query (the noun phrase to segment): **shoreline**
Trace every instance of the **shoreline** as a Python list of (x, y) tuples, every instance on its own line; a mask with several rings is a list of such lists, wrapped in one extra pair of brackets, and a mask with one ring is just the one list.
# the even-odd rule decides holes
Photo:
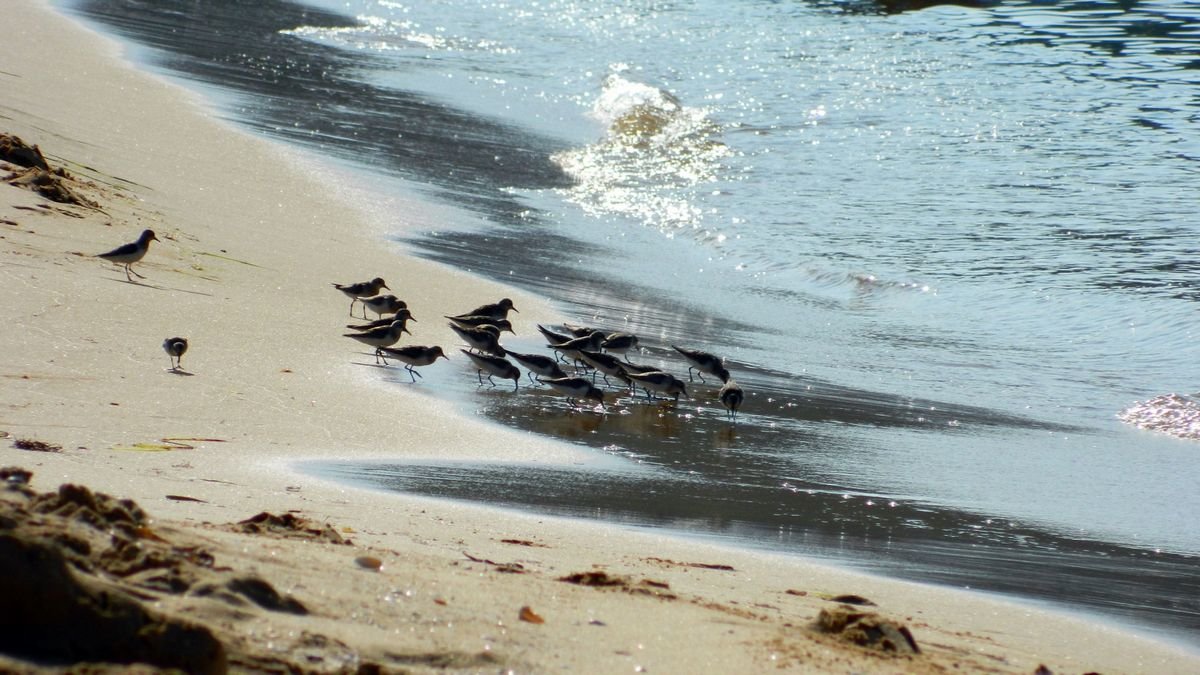
[[(419, 318), (495, 300), (505, 289), (408, 256), (382, 241), (386, 227), (324, 194), (311, 171), (283, 162), (284, 151), (217, 121), (184, 89), (135, 71), (121, 59), (119, 47), (39, 3), (11, 8), (17, 35), (0, 79), (6, 93), (1, 124), (92, 185), (84, 188), (103, 211), (49, 205), (41, 197), (4, 185), (3, 190), (5, 301), (16, 325), (4, 333), (6, 390), (0, 431), (62, 446), (62, 452), (37, 454), (2, 445), (0, 464), (31, 469), (35, 489), (48, 492), (67, 481), (138, 502), (160, 524), (211, 544), (226, 559), (251, 568), (323, 610), (319, 629), (365, 654), (362, 622), (340, 611), (370, 603), (372, 643), (403, 629), (413, 650), (423, 644), (414, 629), (437, 631), (437, 646), (456, 653), (490, 652), (521, 669), (622, 670), (635, 662), (659, 673), (699, 668), (732, 671), (783, 665), (800, 673), (859, 668), (934, 672), (960, 662), (1025, 673), (1037, 667), (1162, 672), (1195, 670), (1200, 657), (1104, 626), (955, 592), (649, 534), (408, 497), (383, 496), (299, 477), (279, 467), (303, 458), (404, 456), (563, 462), (579, 456), (570, 446), (458, 415), (448, 403), (379, 383), (369, 359), (338, 335), (346, 303), (327, 284), (379, 275), (397, 277)], [(925, 652), (917, 657), (886, 657), (803, 629), (829, 601), (818, 594), (851, 593), (872, 599), (883, 612), (906, 620)], [(354, 533), (355, 546), (377, 552), (386, 562), (377, 573), (359, 571), (333, 546), (270, 538), (261, 549), (210, 529), (260, 513), (293, 511)], [(673, 595), (616, 593), (564, 585), (558, 576), (597, 568), (668, 585)], [(118, 268), (89, 256), (135, 237), (146, 226), (161, 237), (138, 269), (149, 278), (142, 285), (127, 284)], [(192, 377), (169, 374), (159, 342), (176, 333), (193, 340), (183, 365)], [(524, 330), (554, 317), (537, 298), (513, 292)], [(371, 604), (399, 586), (416, 587), (421, 609)], [(419, 342), (453, 344), (452, 335), (431, 323), (419, 324)], [(262, 611), (243, 627), (233, 620), (232, 634), (277, 625), (278, 618)], [(49, 38), (63, 49), (55, 59), (39, 59), (37, 46)], [(494, 562), (521, 559), (524, 574), (497, 572)], [(545, 616), (544, 625), (517, 619), (522, 604)], [(679, 562), (724, 563), (731, 571), (692, 567)], [(193, 447), (159, 451), (168, 438)], [(588, 623), (598, 610), (605, 626)], [(180, 609), (200, 601), (181, 598)]]

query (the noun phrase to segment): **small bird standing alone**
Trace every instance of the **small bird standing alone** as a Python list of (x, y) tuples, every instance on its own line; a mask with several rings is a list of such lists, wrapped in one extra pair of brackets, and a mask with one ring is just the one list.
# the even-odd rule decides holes
[(188, 339), (180, 337), (172, 337), (164, 340), (163, 344), (163, 348), (169, 356), (171, 360), (171, 371), (178, 372), (181, 368), (181, 358), (188, 348)]
[(147, 253), (150, 241), (159, 241), (152, 230), (145, 229), (135, 242), (122, 245), (110, 251), (96, 256), (114, 263), (124, 265), (128, 281), (133, 282), (131, 275), (144, 279), (145, 277), (132, 270), (130, 265), (141, 260)]

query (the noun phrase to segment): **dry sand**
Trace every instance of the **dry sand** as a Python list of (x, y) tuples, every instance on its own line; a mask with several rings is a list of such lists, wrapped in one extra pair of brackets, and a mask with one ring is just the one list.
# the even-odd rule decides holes
[[(363, 209), (300, 154), (248, 136), (216, 118), (195, 95), (129, 67), (117, 46), (35, 1), (5, 4), (6, 38), (0, 53), (0, 130), (39, 145), (52, 166), (68, 170), (67, 186), (96, 206), (59, 204), (22, 187), (0, 184), (0, 283), (7, 324), (0, 334), (0, 464), (33, 472), (9, 472), (0, 503), (0, 641), (0, 668), (36, 670), (12, 653), (41, 650), (67, 661), (141, 661), (196, 670), (583, 672), (1035, 672), (1200, 672), (1200, 655), (1110, 627), (968, 593), (864, 576), (782, 556), (759, 555), (619, 529), (345, 488), (298, 475), (287, 463), (307, 457), (371, 458), (436, 456), (545, 462), (578, 460), (579, 449), (463, 416), (413, 387), (387, 386), (368, 353), (340, 335), (349, 302), (328, 285), (381, 275), (420, 319), (414, 342), (454, 346), (457, 340), (432, 318), (509, 296), (517, 303), (516, 332), (556, 318), (541, 300), (407, 256), (384, 236), (430, 215), (424, 206), (392, 202)], [(130, 284), (119, 267), (93, 256), (137, 237), (147, 227), (159, 237), (135, 268), (147, 279)], [(877, 614), (834, 636), (814, 627), (820, 612), (844, 607)], [(171, 373), (160, 342), (173, 334), (190, 338), (183, 374)], [(912, 633), (919, 654), (884, 652), (908, 643), (899, 626)], [(859, 595), (875, 605), (845, 605), (834, 598)], [(461, 361), (435, 365), (475, 376)], [(883, 636), (865, 648), (844, 638)], [(136, 501), (119, 505), (96, 492)]]

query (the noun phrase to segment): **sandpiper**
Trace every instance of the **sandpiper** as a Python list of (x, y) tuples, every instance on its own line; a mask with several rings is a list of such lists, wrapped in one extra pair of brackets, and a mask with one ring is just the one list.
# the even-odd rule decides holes
[(637, 384), (628, 376), (632, 373), (642, 374), (652, 372), (661, 371), (661, 367), (643, 364), (636, 364), (628, 361), (620, 364), (622, 369), (626, 376), (624, 379), (630, 383), (630, 390), (631, 394), (635, 393)]
[(484, 324), (474, 327), (462, 327), (450, 322), (449, 327), (461, 337), (470, 349), (481, 352), (485, 352), (497, 356), (504, 356), (506, 352), (499, 342), (499, 330), (496, 326), (489, 324)]
[(715, 375), (725, 382), (730, 379), (730, 374), (723, 364), (722, 359), (710, 353), (691, 349), (687, 349), (672, 345), (672, 347), (684, 357), (689, 365), (689, 381), (693, 381), (692, 370), (696, 371), (702, 382), (704, 382), (703, 373), (709, 373)]
[(364, 309), (364, 317), (367, 308), (381, 317), (385, 314), (393, 314), (401, 309), (407, 309), (407, 303), (393, 295), (388, 294), (386, 295), (380, 295), (361, 299)]
[(604, 401), (602, 392), (584, 378), (578, 377), (567, 377), (544, 380), (551, 388), (567, 397), (568, 403), (575, 408), (577, 399), (594, 400), (603, 407)]
[[(585, 337), (598, 330), (600, 330), (592, 327), (565, 323), (561, 325), (575, 337)], [(609, 334), (605, 333), (605, 337)], [(605, 331), (599, 331), (603, 333)]]
[(389, 356), (406, 364), (405, 368), (409, 373), (413, 383), (420, 374), (414, 370), (414, 366), (428, 366), (435, 362), (437, 358), (444, 358), (449, 360), (440, 346), (420, 346), (415, 345), (396, 348), (392, 347), (381, 347), (379, 351), (383, 354), (385, 365)]
[(407, 320), (417, 321), (412, 316), (410, 311), (406, 308), (400, 308), (392, 317), (383, 317), (365, 324), (348, 324), (346, 327), (353, 330), (364, 331), (376, 328), (390, 325), (393, 321), (409, 321)]
[(376, 362), (380, 363), (382, 353), (380, 348), (392, 346), (399, 340), (402, 334), (408, 332), (405, 321), (393, 321), (388, 327), (381, 327), (358, 333), (344, 334), (345, 337), (349, 337), (376, 348), (375, 352)]
[[(350, 315), (353, 316), (353, 308), (355, 303), (361, 298), (370, 297), (379, 294), (380, 290), (385, 288), (390, 289), (382, 278), (376, 277), (370, 281), (351, 284), (332, 284), (335, 288), (351, 298)], [(365, 307), (363, 318), (367, 318), (365, 312)]]
[(188, 339), (180, 337), (172, 337), (164, 340), (162, 345), (164, 350), (169, 356), (171, 360), (171, 371), (176, 372), (181, 369), (181, 358), (188, 348)]
[(125, 244), (105, 253), (100, 253), (96, 256), (114, 263), (123, 265), (129, 282), (133, 282), (131, 274), (141, 279), (146, 278), (132, 270), (131, 265), (141, 260), (147, 253), (150, 241), (159, 241), (152, 230), (145, 229), (135, 242)]
[(744, 399), (744, 393), (741, 387), (733, 380), (729, 378), (718, 393), (718, 398), (723, 406), (727, 409), (727, 416), (731, 419), (736, 420), (738, 410)]
[[(607, 376), (611, 375), (620, 379), (628, 385), (632, 382), (625, 373), (620, 360), (613, 355), (582, 349), (578, 351), (583, 362), (603, 375), (606, 385), (612, 386)], [(593, 374), (593, 384), (595, 381), (595, 374)]]
[(495, 325), (501, 332), (506, 331), (515, 334), (511, 322), (506, 319), (498, 319), (484, 315), (472, 315), (468, 316), (446, 316), (446, 318), (463, 327), (474, 327), (486, 324)]
[(654, 371), (643, 373), (635, 373), (626, 371), (627, 375), (646, 391), (648, 401), (653, 398), (650, 393), (652, 391), (674, 397), (676, 403), (680, 395), (688, 396), (684, 383), (668, 373), (660, 371)]
[(629, 351), (638, 347), (639, 340), (637, 336), (630, 333), (617, 332), (619, 333), (609, 333), (600, 346), (607, 352), (625, 355), (627, 360)]
[(460, 349), (465, 354), (474, 362), (478, 370), (479, 384), (483, 384), (482, 373), (486, 371), (488, 375), (488, 382), (495, 386), (492, 376), (496, 376), (506, 379), (512, 379), (514, 383), (514, 391), (519, 388), (520, 370), (502, 357), (475, 353)]
[[(537, 323), (537, 330), (542, 334), (549, 344), (555, 344), (564, 343), (570, 341), (574, 337), (571, 335), (557, 332), (547, 328)], [(561, 360), (560, 354), (555, 356)]]
[(555, 379), (567, 377), (554, 358), (538, 354), (526, 354), (509, 351), (506, 353), (528, 370), (527, 374), (532, 382), (535, 381), (535, 373), (539, 378), (543, 377)]
[(519, 312), (513, 305), (513, 301), (507, 297), (497, 303), (489, 304), (478, 307), (471, 311), (455, 316), (459, 317), (474, 316), (480, 315), (500, 319), (506, 319), (509, 311), (515, 311)]
[(581, 350), (598, 351), (603, 340), (603, 333), (595, 331), (589, 335), (578, 338), (574, 338), (565, 342), (548, 344), (548, 346), (561, 354), (566, 358), (572, 359), (577, 362), (582, 361)]

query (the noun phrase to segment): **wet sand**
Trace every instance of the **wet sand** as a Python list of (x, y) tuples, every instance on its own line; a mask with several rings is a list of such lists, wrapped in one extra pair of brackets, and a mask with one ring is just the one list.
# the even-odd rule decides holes
[[(17, 185), (0, 185), (3, 292), (10, 325), (1, 335), (0, 464), (32, 472), (7, 472), (0, 541), (41, 559), (17, 589), (72, 588), (63, 607), (103, 595), (120, 616), (37, 614), (50, 605), (13, 593), (2, 594), (36, 636), (71, 631), (118, 636), (116, 622), (137, 620), (186, 637), (199, 656), (183, 666), (199, 671), (293, 669), (311, 672), (477, 670), (616, 672), (783, 671), (939, 672), (958, 669), (1030, 673), (1042, 664), (1055, 672), (1194, 672), (1200, 665), (1197, 655), (1107, 626), (956, 591), (865, 576), (789, 557), (758, 554), (613, 528), (335, 485), (298, 474), (292, 463), (302, 459), (453, 458), (545, 464), (580, 462), (577, 448), (468, 417), (420, 392), (387, 386), (369, 351), (343, 336), (347, 302), (330, 284), (383, 276), (420, 318), (413, 341), (451, 346), (455, 338), (433, 318), (509, 295), (520, 309), (518, 333), (558, 318), (537, 298), (409, 257), (384, 242), (406, 217), (421, 218), (420, 205), (405, 204), (390, 223), (329, 189), (324, 173), (302, 155), (238, 133), (185, 91), (130, 69), (119, 48), (37, 3), (21, 3), (5, 10), (13, 28), (0, 69), (0, 129), (40, 146), (51, 166), (66, 168), (68, 185), (96, 205), (59, 204)], [(95, 652), (50, 641), (39, 653), (26, 638), (4, 641), (5, 668), (83, 662), (173, 664), (148, 651)], [(150, 228), (159, 236), (129, 282), (121, 268), (94, 257)], [(172, 371), (160, 343), (175, 334), (191, 341), (180, 370)], [(906, 655), (903, 625), (921, 651)], [(461, 361), (434, 365), (474, 375)]]

